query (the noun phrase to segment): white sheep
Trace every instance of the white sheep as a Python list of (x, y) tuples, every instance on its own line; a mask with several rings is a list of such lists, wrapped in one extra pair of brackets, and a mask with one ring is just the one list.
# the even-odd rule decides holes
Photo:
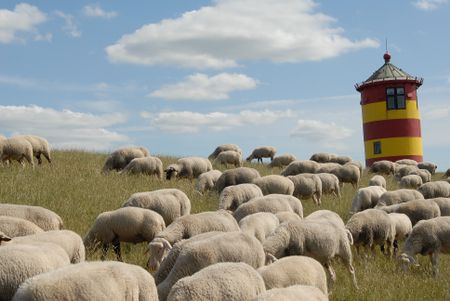
[(441, 197), (450, 197), (450, 184), (446, 181), (432, 181), (434, 182), (429, 182), (422, 185), (418, 188), (418, 191), (423, 195), (425, 199)]
[(13, 137), (19, 137), (23, 138), (32, 144), (33, 154), (37, 159), (39, 165), (42, 164), (41, 154), (46, 158), (49, 163), (51, 163), (51, 158), (50, 149), (48, 141), (44, 138), (39, 136), (31, 135), (19, 135)]
[(161, 160), (157, 157), (153, 157), (149, 156), (150, 157), (135, 158), (128, 163), (120, 173), (139, 174), (151, 175), (155, 175), (157, 178), (162, 179), (163, 177), (163, 164)]
[(228, 210), (235, 211), (237, 207), (238, 207), (242, 204), (247, 202), (251, 199), (258, 197), (262, 197), (263, 193), (260, 188), (260, 187), (255, 184), (251, 183), (246, 183), (242, 184), (234, 185), (226, 187), (222, 190), (219, 196), (219, 204), (218, 208)]
[(146, 148), (142, 147), (127, 147), (125, 148), (117, 149), (110, 154), (107, 158), (102, 169), (103, 173), (107, 173), (112, 170), (120, 171), (128, 165), (133, 159), (138, 158), (146, 157), (151, 156), (149, 152)]
[(328, 162), (326, 163), (319, 163), (319, 167), (316, 171), (315, 173), (330, 173), (341, 166), (340, 164), (333, 162)]
[(218, 179), (222, 174), (223, 173), (219, 170), (210, 170), (212, 171), (205, 172), (199, 175), (197, 179), (196, 186), (195, 185), (196, 190), (200, 192), (201, 193), (205, 192), (205, 191), (214, 189), (214, 187)]
[(261, 212), (268, 212), (275, 213), (284, 211), (288, 211), (296, 213), (299, 217), (303, 218), (303, 207), (301, 201), (297, 198), (293, 196), (280, 194), (273, 194), (265, 196), (251, 199), (251, 200), (239, 206), (235, 211), (233, 215), (238, 222), (244, 217), (254, 213)]
[(417, 170), (410, 171), (408, 175), (417, 175), (421, 177), (423, 183), (426, 183), (431, 181), (431, 174), (428, 170), (424, 169), (417, 169)]
[(326, 296), (328, 295), (327, 280), (325, 271), (322, 265), (316, 260), (310, 257), (304, 256), (287, 256), (257, 270), (263, 278), (267, 290), (275, 288), (281, 288), (299, 284), (304, 285), (309, 285), (314, 286), (321, 290)]
[(264, 281), (255, 269), (246, 263), (225, 262), (211, 265), (195, 273), (191, 276), (185, 277), (177, 281), (170, 291), (170, 293), (167, 298), (168, 301), (183, 301), (187, 300), (194, 301), (220, 301), (225, 299), (231, 301), (251, 301), (255, 297), (265, 291)]
[(235, 144), (223, 144), (218, 146), (217, 146), (213, 152), (208, 157), (209, 160), (213, 161), (221, 152), (231, 150), (235, 151), (242, 155), (242, 152), (239, 146)]
[(380, 197), (386, 192), (386, 189), (380, 186), (369, 186), (367, 187), (359, 188), (352, 200), (351, 208), (350, 213), (354, 213), (362, 211), (376, 206)]
[(409, 189), (396, 189), (398, 190), (388, 191), (384, 193), (379, 197), (377, 206), (381, 206), (388, 205), (397, 204), (410, 201), (413, 200), (424, 199), (423, 195), (419, 192), (415, 190)]
[(286, 177), (294, 183), (294, 191), (292, 195), (297, 196), (301, 199), (307, 199), (311, 198), (317, 206), (321, 206), (322, 188), (322, 183), (319, 177), (316, 174), (305, 173), (292, 176)]
[(341, 198), (340, 185), (339, 179), (333, 174), (327, 173), (319, 173), (316, 175), (320, 178), (322, 185), (322, 195), (326, 194), (330, 195), (331, 194), (340, 199)]
[(253, 180), (253, 183), (257, 185), (262, 191), (263, 195), (274, 194), (283, 194), (292, 195), (294, 191), (294, 183), (287, 178), (280, 175), (266, 175), (268, 176), (261, 177)]
[(256, 297), (253, 301), (277, 301), (281, 300), (286, 301), (329, 301), (328, 296), (322, 292), (317, 288), (313, 286), (301, 285), (295, 285), (284, 288), (275, 288), (267, 291), (263, 293)]
[(439, 206), (441, 214), (441, 216), (450, 216), (450, 198), (446, 198), (441, 197), (437, 198), (432, 198), (427, 200), (435, 202), (438, 206)]
[(80, 301), (99, 300), (128, 300), (151, 301), (158, 301), (157, 291), (153, 277), (141, 267), (135, 265), (111, 261), (109, 262), (87, 262), (75, 265), (66, 266), (31, 278), (21, 284), (13, 299), (15, 301), (27, 300), (32, 301), (63, 300), (76, 300)]
[(273, 233), (275, 229), (279, 226), (280, 222), (278, 218), (275, 214), (268, 212), (259, 212), (252, 214), (248, 215), (239, 221), (239, 226), (242, 232), (249, 234), (255, 237), (260, 241), (263, 242), (267, 236)]
[(257, 159), (258, 164), (259, 163), (263, 163), (263, 158), (270, 158), (272, 162), (277, 150), (274, 147), (270, 146), (262, 146), (254, 149), (250, 155), (246, 158), (246, 161), (250, 162), (254, 159)]
[(295, 175), (303, 173), (316, 173), (320, 166), (320, 164), (314, 161), (310, 160), (296, 160), (292, 162), (281, 171), (281, 176), (286, 176)]
[(361, 177), (360, 169), (355, 165), (351, 164), (347, 164), (336, 168), (329, 172), (338, 177), (340, 184), (348, 183), (352, 184), (352, 185), (355, 189), (358, 185)]
[(418, 165), (417, 161), (409, 159), (402, 159), (395, 161), (396, 164), (401, 165), (417, 166)]
[(369, 169), (369, 172), (373, 173), (390, 175), (394, 175), (396, 168), (396, 164), (393, 162), (386, 160), (379, 160), (381, 161), (377, 161), (372, 164)]
[(269, 167), (278, 167), (283, 168), (283, 167), (288, 165), (292, 162), (296, 160), (297, 160), (295, 156), (291, 154), (283, 154), (273, 158), (272, 162), (269, 163)]
[(211, 163), (207, 158), (197, 157), (187, 157), (183, 158), (177, 159), (177, 163), (171, 164), (165, 169), (166, 175), (166, 179), (169, 180), (173, 178), (187, 178), (191, 179), (196, 178), (201, 174), (205, 172), (209, 171), (213, 169)]
[(391, 223), (394, 225), (395, 229), (394, 253), (395, 254), (397, 254), (398, 246), (398, 241), (402, 241), (406, 239), (408, 237), (412, 230), (412, 225), (411, 221), (407, 215), (402, 213), (389, 213), (388, 215), (391, 220)]
[(170, 224), (174, 220), (179, 217), (185, 215), (190, 214), (191, 206), (191, 202), (185, 193), (178, 189), (171, 188), (167, 189), (162, 189), (146, 192), (140, 192), (132, 194), (128, 200), (123, 203), (122, 207), (139, 207), (152, 210), (160, 214), (163, 218), (166, 226)]
[(440, 216), (440, 209), (438, 205), (434, 202), (427, 200), (418, 200), (414, 200), (403, 203), (396, 204), (388, 206), (382, 206), (376, 207), (388, 213), (403, 213), (407, 215), (410, 219), (413, 226), (418, 222), (425, 219), (429, 219)]
[(242, 165), (242, 158), (241, 154), (237, 152), (232, 150), (227, 150), (229, 151), (224, 151), (220, 153), (219, 154), (214, 160), (212, 164), (215, 165), (225, 165), (226, 168), (228, 168), (228, 164), (230, 164), (234, 166), (235, 167), (241, 167)]
[(0, 215), (10, 216), (25, 219), (35, 224), (45, 231), (52, 230), (59, 230), (63, 228), (63, 222), (60, 216), (54, 212), (48, 209), (38, 206), (34, 206), (11, 204), (0, 204)]
[(399, 187), (401, 188), (412, 189), (418, 189), (423, 183), (422, 179), (420, 176), (413, 174), (408, 174), (410, 175), (403, 176), (400, 181), (399, 183)]
[(417, 172), (419, 170), (417, 166), (409, 165), (397, 165), (396, 171), (395, 172), (395, 176), (397, 180), (399, 180), (404, 176)]
[(340, 165), (344, 165), (348, 163), (353, 161), (351, 157), (347, 156), (340, 155), (333, 158), (331, 158), (330, 162), (334, 162), (340, 164)]
[(0, 230), (6, 235), (12, 238), (15, 237), (29, 235), (41, 232), (44, 232), (41, 228), (32, 222), (24, 219), (10, 216), (0, 216)]
[(381, 175), (374, 175), (369, 181), (368, 185), (371, 186), (378, 186), (382, 187), (386, 189), (386, 179)]
[(215, 186), (215, 190), (220, 193), (224, 188), (228, 186), (241, 184), (246, 183), (251, 183), (255, 179), (260, 177), (259, 173), (256, 169), (247, 167), (240, 167), (224, 171), (217, 181)]
[(402, 250), (401, 259), (405, 264), (413, 264), (416, 262), (414, 258), (416, 254), (429, 255), (432, 265), (432, 270), (435, 277), (438, 273), (438, 261), (439, 253), (450, 254), (450, 217), (437, 217), (435, 218), (421, 221), (414, 226), (411, 233), (406, 240)]
[(84, 244), (89, 251), (94, 252), (101, 246), (102, 248), (102, 255), (101, 259), (104, 260), (110, 244), (113, 244), (113, 249), (119, 261), (122, 261), (121, 255), (120, 242), (128, 242), (133, 243), (148, 242), (152, 241), (156, 234), (165, 229), (165, 223), (163, 217), (155, 211), (134, 207), (124, 207), (111, 211), (103, 212), (97, 216), (93, 224), (84, 239)]
[(148, 249), (150, 256), (147, 266), (152, 272), (158, 269), (161, 263), (175, 243), (183, 239), (187, 239), (194, 236), (207, 232), (216, 231), (224, 232), (239, 231), (240, 229), (236, 221), (231, 214), (224, 210), (219, 210), (217, 211), (203, 212), (195, 214), (187, 215), (181, 217), (177, 219), (164, 230), (160, 230), (148, 244)]
[(278, 219), (280, 224), (285, 222), (292, 221), (297, 221), (302, 219), (299, 215), (291, 211), (282, 211), (280, 212), (275, 213), (275, 214)]
[(435, 174), (437, 167), (437, 165), (433, 163), (429, 162), (419, 162), (417, 166), (419, 169), (423, 169), (428, 170), (431, 174)]
[(25, 139), (20, 137), (7, 138), (9, 139), (0, 140), (0, 160), (2, 163), (7, 162), (11, 162), (14, 160), (18, 161), (22, 166), (26, 166), (24, 160), (26, 160), (34, 169), (33, 153), (33, 149), (31, 143)]
[(337, 157), (337, 155), (332, 153), (315, 153), (308, 159), (319, 163), (326, 163), (330, 162)]

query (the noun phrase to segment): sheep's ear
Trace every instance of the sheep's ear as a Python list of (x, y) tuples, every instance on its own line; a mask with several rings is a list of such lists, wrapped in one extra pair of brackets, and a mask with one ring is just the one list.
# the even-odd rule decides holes
[(171, 242), (166, 241), (168, 240), (163, 239), (162, 242), (163, 247), (169, 251), (173, 248), (172, 247), (170, 243)]
[(269, 264), (274, 262), (278, 260), (275, 256), (270, 253), (267, 252), (265, 253), (266, 257), (266, 264)]
[(0, 233), (0, 245), (2, 241), (10, 241), (11, 239), (12, 238), (3, 233)]

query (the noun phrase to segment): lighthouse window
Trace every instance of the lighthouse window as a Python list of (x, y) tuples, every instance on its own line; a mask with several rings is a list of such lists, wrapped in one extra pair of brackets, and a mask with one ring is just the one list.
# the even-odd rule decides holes
[(393, 88), (388, 88), (386, 89), (386, 93), (387, 109), (390, 110), (401, 109), (405, 109), (406, 107), (406, 103), (405, 92), (403, 87), (395, 87), (397, 88), (391, 87)]
[(381, 142), (379, 141), (375, 141), (373, 144), (373, 151), (375, 155), (380, 154), (381, 154), (382, 150), (381, 149)]

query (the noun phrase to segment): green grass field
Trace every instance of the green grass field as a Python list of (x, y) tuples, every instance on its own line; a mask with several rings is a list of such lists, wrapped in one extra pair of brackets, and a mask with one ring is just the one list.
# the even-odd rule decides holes
[[(65, 228), (75, 231), (83, 237), (99, 213), (118, 208), (132, 193), (165, 188), (177, 188), (185, 192), (191, 200), (193, 213), (218, 209), (218, 193), (212, 192), (201, 195), (194, 191), (194, 182), (187, 180), (158, 180), (153, 177), (120, 175), (113, 173), (106, 175), (101, 174), (101, 169), (106, 158), (106, 154), (75, 151), (53, 151), (54, 164), (50, 166), (45, 160), (43, 166), (38, 166), (33, 170), (28, 166), (24, 169), (18, 164), (8, 167), (0, 167), (0, 202), (43, 206), (56, 212), (64, 219)], [(354, 264), (360, 290), (354, 290), (347, 272), (338, 260), (333, 264), (338, 277), (329, 300), (450, 300), (450, 256), (442, 255), (440, 262), (440, 275), (436, 278), (431, 277), (431, 266), (429, 258), (418, 256), (420, 265), (404, 273), (394, 259), (390, 259), (378, 252), (377, 257), (368, 259), (354, 258)], [(356, 191), (350, 186), (345, 185), (341, 201), (325, 196), (321, 208), (336, 211), (346, 223), (352, 198)], [(123, 260), (127, 262), (145, 266), (146, 258), (144, 254), (145, 244), (134, 245), (130, 244), (122, 244)], [(259, 170), (261, 175), (276, 174), (281, 171), (256, 164), (245, 164)], [(303, 202), (305, 216), (317, 209), (309, 199)], [(165, 166), (176, 161), (176, 158), (160, 156)], [(97, 260), (101, 256), (99, 252), (94, 254), (88, 254), (88, 260)], [(396, 183), (389, 178), (388, 183), (389, 189), (396, 189)], [(367, 186), (368, 176), (364, 175), (360, 185)], [(108, 258), (114, 259), (111, 249)], [(435, 175), (435, 180), (443, 175)]]

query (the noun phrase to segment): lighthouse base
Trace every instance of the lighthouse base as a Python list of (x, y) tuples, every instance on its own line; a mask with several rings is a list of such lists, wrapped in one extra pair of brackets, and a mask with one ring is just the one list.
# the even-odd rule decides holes
[(386, 160), (394, 162), (398, 160), (405, 159), (409, 159), (413, 160), (417, 162), (422, 162), (423, 160), (423, 156), (415, 155), (407, 155), (403, 156), (398, 156), (380, 157), (376, 158), (366, 159), (366, 167), (369, 167), (375, 162), (383, 160)]

